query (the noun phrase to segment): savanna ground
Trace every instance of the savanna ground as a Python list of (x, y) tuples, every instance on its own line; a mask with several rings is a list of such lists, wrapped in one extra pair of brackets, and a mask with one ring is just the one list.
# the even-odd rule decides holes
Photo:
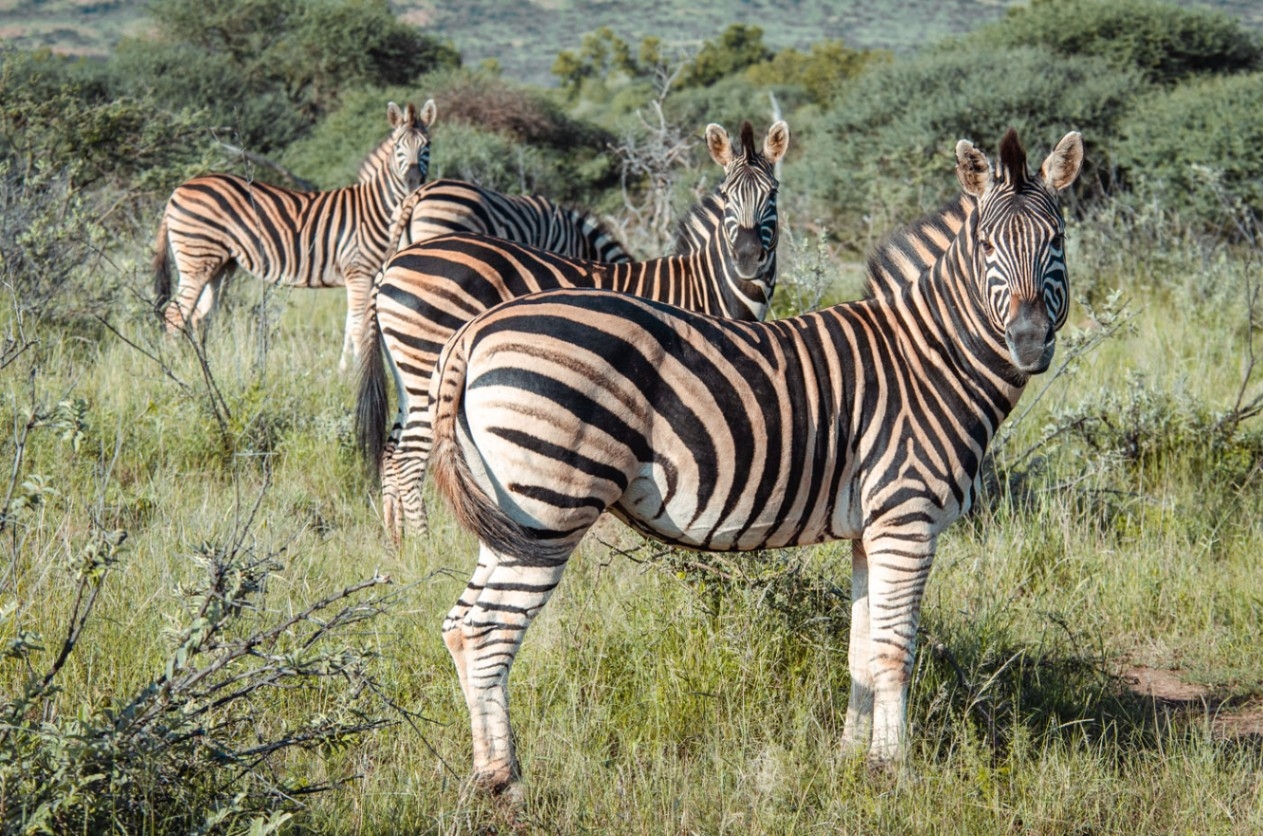
[[(351, 443), (352, 382), (337, 375), (343, 292), (273, 291), (238, 275), (200, 353), (190, 340), (162, 338), (141, 290), (147, 282), (145, 241), (102, 253), (93, 269), (128, 301), (90, 335), (6, 310), (5, 404), (13, 465), (3, 537), (5, 645), (41, 634), (43, 649), (0, 669), (3, 693), (20, 693), (29, 672), (48, 670), (75, 618), (76, 574), (87, 564), (100, 595), (42, 710), (48, 721), (105, 707), (171, 671), (202, 663), (176, 654), (193, 620), (185, 593), (203, 581), (210, 553), (276, 559), (229, 634), (260, 630), (366, 579), (391, 580), (350, 597), (379, 610), (334, 637), (357, 654), (357, 674), (299, 678), (251, 694), (235, 742), (276, 740), (337, 717), (391, 725), (282, 751), (253, 768), (287, 785), (300, 831), (380, 833), (823, 833), (827, 832), (1246, 833), (1263, 829), (1263, 623), (1260, 440), (1251, 415), (1258, 377), (1250, 344), (1261, 272), (1257, 258), (1106, 213), (1070, 225), (1072, 283), (1097, 301), (1074, 306), (1054, 370), (1033, 384), (1001, 443), (989, 502), (943, 537), (925, 603), (911, 708), (912, 755), (904, 774), (876, 774), (836, 753), (847, 693), (848, 544), (723, 558), (657, 549), (608, 519), (589, 536), (527, 640), (512, 677), (516, 728), (526, 781), (525, 809), (511, 815), (464, 785), (470, 754), (466, 713), (438, 626), (472, 569), (475, 545), (431, 492), (431, 535), (391, 547)], [(792, 226), (784, 237), (783, 299), (810, 300), (823, 280), (831, 298), (855, 298), (859, 279)], [(296, 671), (304, 649), (275, 650)], [(302, 797), (295, 790), (328, 782), (337, 789)]]

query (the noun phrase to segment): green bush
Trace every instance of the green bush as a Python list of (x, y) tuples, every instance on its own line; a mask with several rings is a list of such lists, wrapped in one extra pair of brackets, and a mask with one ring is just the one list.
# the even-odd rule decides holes
[(1147, 0), (1035, 0), (1029, 5), (1011, 7), (1003, 20), (970, 35), (969, 42), (997, 47), (1041, 46), (1064, 56), (1096, 56), (1110, 61), (1118, 67), (1139, 70), (1149, 81), (1168, 85), (1198, 73), (1231, 73), (1258, 68), (1263, 61), (1263, 47), (1256, 36), (1243, 28), (1237, 19), (1221, 12)]
[(460, 66), (456, 51), (396, 19), (385, 0), (321, 0), (313, 3), (285, 0), (162, 0), (150, 6), (158, 25), (159, 38), (128, 39), (119, 44), (112, 62), (116, 88), (129, 95), (148, 90), (167, 108), (206, 108), (211, 126), (225, 138), (256, 152), (273, 153), (306, 132), (322, 115), (338, 107), (345, 91), (366, 87), (408, 84), (431, 69)]
[(600, 190), (616, 183), (616, 171), (605, 151), (615, 136), (597, 125), (569, 117), (543, 93), (514, 85), (487, 73), (460, 71), (429, 74), (406, 88), (364, 89), (346, 93), (341, 107), (319, 123), (307, 137), (289, 146), (280, 159), (285, 165), (327, 188), (353, 183), (360, 161), (386, 135), (385, 108), (387, 100), (421, 102), (430, 97), (435, 99), (439, 115), (432, 131), (431, 179), (445, 176), (476, 181), (487, 187), (510, 192), (535, 191), (562, 202), (587, 202)]
[(1120, 125), (1120, 137), (1113, 155), (1136, 200), (1155, 202), (1219, 233), (1230, 235), (1236, 232), (1239, 212), (1246, 211), (1257, 217), (1263, 214), (1263, 72), (1246, 75), (1200, 79), (1149, 96), (1138, 103)]
[(958, 139), (969, 138), (994, 156), (999, 139), (1010, 126), (1017, 130), (1029, 152), (1032, 168), (1069, 129), (1082, 131), (1087, 148), (1085, 174), (1076, 187), (1083, 194), (1108, 176), (1106, 150), (1130, 102), (1145, 83), (1135, 71), (1116, 70), (1104, 59), (1083, 56), (1067, 58), (1039, 48), (994, 49), (960, 44), (887, 64), (875, 65), (840, 92), (829, 111), (810, 123), (800, 146), (814, 149), (786, 174), (786, 191), (805, 194), (832, 216), (832, 228), (886, 227), (907, 220), (956, 192), (953, 149)]

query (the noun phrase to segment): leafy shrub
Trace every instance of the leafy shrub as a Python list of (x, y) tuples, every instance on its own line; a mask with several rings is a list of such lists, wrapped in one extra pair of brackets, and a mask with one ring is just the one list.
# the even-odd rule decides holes
[(753, 84), (764, 86), (793, 84), (802, 87), (809, 101), (817, 105), (826, 105), (840, 85), (859, 75), (870, 63), (889, 60), (889, 54), (879, 51), (850, 49), (840, 40), (823, 40), (812, 44), (809, 51), (805, 53), (791, 48), (780, 51), (771, 59), (747, 68), (744, 75)]
[[(333, 784), (286, 777), (276, 767), (286, 751), (337, 746), (389, 723), (376, 714), (373, 682), (365, 672), (371, 654), (343, 641), (341, 637), (381, 612), (388, 600), (381, 595), (361, 601), (360, 592), (390, 581), (377, 576), (333, 594), (288, 617), (261, 616), (268, 578), (282, 568), (274, 555), (255, 555), (245, 531), (235, 533), (227, 545), (203, 544), (192, 557), (203, 567), (204, 579), (183, 590), (189, 611), (170, 637), (172, 645), (164, 667), (132, 694), (121, 694), (98, 705), (58, 711), (58, 679), (88, 625), (101, 586), (118, 562), (126, 531), (95, 531), (70, 564), (79, 589), (67, 634), (50, 666), (42, 673), (33, 668), (42, 649), (40, 636), (23, 631), (5, 647), (4, 661), (28, 663), (30, 672), (22, 692), (0, 700), (0, 825), (5, 833), (92, 832), (212, 832), (272, 832), (293, 814), (295, 796), (329, 789)], [(314, 691), (325, 681), (346, 682), (321, 712), (293, 725), (274, 721), (276, 695), (298, 688)]]
[(1198, 73), (1231, 73), (1258, 68), (1263, 60), (1263, 45), (1236, 19), (1222, 12), (1147, 0), (1035, 0), (1029, 5), (1011, 7), (1003, 20), (983, 28), (968, 38), (969, 42), (997, 47), (1041, 46), (1064, 56), (1093, 56), (1107, 59), (1118, 67), (1138, 70), (1151, 82), (1168, 85)]
[(27, 176), (13, 170), (10, 164), (0, 161), (0, 283), (13, 290), (15, 303), (34, 319), (61, 322), (85, 319), (108, 311), (118, 287), (117, 278), (105, 281), (85, 281), (85, 265), (100, 265), (99, 253), (110, 240), (105, 228), (96, 220), (90, 203), (71, 187), (65, 174), (43, 168)]
[(72, 62), (45, 54), (5, 50), (0, 53), (0, 159), (9, 159), (17, 172), (29, 171), (36, 167), (65, 174), (73, 190), (99, 184), (123, 188), (134, 186), (162, 191), (201, 164), (203, 148), (197, 114), (187, 111), (168, 112), (156, 106), (151, 99), (112, 96), (106, 76), (80, 62)]
[(459, 55), (450, 47), (397, 20), (385, 0), (323, 0), (311, 4), (294, 0), (160, 0), (149, 8), (158, 25), (159, 39), (127, 39), (119, 45), (114, 59), (115, 83), (125, 93), (152, 90), (157, 100), (173, 110), (189, 106), (208, 109), (211, 126), (231, 133), (233, 141), (257, 152), (272, 153), (302, 135), (325, 113), (337, 107), (345, 91), (371, 86), (406, 84), (432, 69), (459, 66)]
[(930, 51), (905, 60), (875, 65), (840, 92), (831, 109), (808, 126), (817, 137), (806, 136), (800, 145), (816, 149), (786, 175), (786, 190), (808, 194), (816, 204), (833, 213), (834, 228), (843, 227), (855, 235), (868, 224), (883, 229), (929, 209), (956, 192), (953, 149), (959, 138), (970, 138), (994, 156), (997, 143), (1007, 128), (1016, 128), (1029, 151), (1033, 168), (1068, 129), (1082, 130), (1087, 148), (1086, 173), (1075, 187), (1082, 193), (1108, 177), (1105, 149), (1136, 90), (1146, 85), (1136, 72), (1114, 69), (1106, 60), (1092, 57), (1063, 57), (1039, 48), (995, 49), (963, 46)]
[(1158, 91), (1138, 102), (1120, 125), (1120, 137), (1113, 156), (1138, 200), (1156, 200), (1169, 210), (1187, 213), (1220, 234), (1235, 232), (1234, 214), (1239, 207), (1263, 216), (1263, 72), (1237, 76), (1208, 78), (1188, 82), (1168, 91)]
[(760, 27), (734, 23), (725, 30), (717, 41), (705, 41), (681, 80), (682, 86), (707, 86), (737, 73), (746, 68), (772, 59), (774, 53), (763, 44), (763, 31)]
[(473, 180), (487, 187), (510, 192), (535, 191), (562, 202), (585, 202), (599, 189), (613, 185), (617, 175), (605, 151), (614, 136), (598, 126), (570, 118), (544, 94), (519, 87), (485, 73), (462, 71), (430, 74), (406, 88), (364, 89), (346, 94), (343, 105), (316, 126), (308, 137), (289, 146), (280, 159), (288, 166), (327, 188), (353, 183), (361, 159), (385, 137), (385, 108), (387, 100), (420, 102), (433, 96), (439, 115), (432, 131), (431, 178), (446, 177)]

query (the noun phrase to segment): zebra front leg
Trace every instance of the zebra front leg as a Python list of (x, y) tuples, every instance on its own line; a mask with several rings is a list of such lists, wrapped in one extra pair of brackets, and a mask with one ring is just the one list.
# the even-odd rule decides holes
[[(465, 593), (445, 622), (444, 638), (461, 677), (472, 724), (474, 780), (483, 788), (495, 794), (513, 790), (520, 777), (509, 715), (508, 676), (527, 627), (547, 601), (563, 574), (565, 559), (546, 565), (505, 564), (505, 559), (483, 546), (480, 551), (480, 566)], [(477, 594), (471, 605), (467, 599)]]
[(842, 753), (846, 755), (858, 755), (867, 753), (871, 741), (873, 718), (873, 679), (870, 664), (871, 655), (867, 557), (861, 540), (853, 540), (852, 545), (851, 626), (849, 636), (848, 664), (851, 679), (847, 710), (841, 742)]
[(871, 761), (890, 764), (899, 762), (905, 754), (907, 704), (921, 603), (935, 548), (935, 538), (931, 536), (918, 537), (882, 535), (865, 538), (863, 549), (866, 555), (869, 626), (869, 649), (868, 662), (872, 685), (872, 732), (869, 756)]

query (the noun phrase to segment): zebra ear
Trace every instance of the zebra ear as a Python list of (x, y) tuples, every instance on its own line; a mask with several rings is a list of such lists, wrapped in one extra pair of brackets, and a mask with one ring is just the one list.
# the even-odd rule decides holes
[(958, 179), (965, 192), (976, 197), (981, 197), (993, 181), (991, 167), (986, 155), (967, 140), (962, 139), (957, 143), (956, 150), (957, 164), (956, 171)]
[(789, 130), (787, 124), (783, 121), (776, 121), (769, 129), (763, 148), (763, 154), (771, 163), (776, 163), (783, 157), (787, 150), (789, 142)]
[(706, 129), (706, 140), (711, 158), (719, 165), (726, 168), (733, 159), (733, 148), (728, 134), (723, 127), (715, 123), (710, 123)]
[(392, 129), (397, 127), (404, 122), (406, 118), (404, 113), (394, 101), (389, 101), (387, 109), (387, 115)]
[(421, 109), (419, 116), (419, 120), (421, 125), (427, 128), (433, 124), (437, 115), (436, 106), (434, 100), (430, 97), (424, 104)]
[(1041, 167), (1040, 172), (1046, 185), (1055, 192), (1059, 192), (1070, 186), (1078, 178), (1084, 158), (1084, 150), (1081, 134), (1076, 131), (1071, 131), (1061, 140), (1051, 154), (1046, 158)]

